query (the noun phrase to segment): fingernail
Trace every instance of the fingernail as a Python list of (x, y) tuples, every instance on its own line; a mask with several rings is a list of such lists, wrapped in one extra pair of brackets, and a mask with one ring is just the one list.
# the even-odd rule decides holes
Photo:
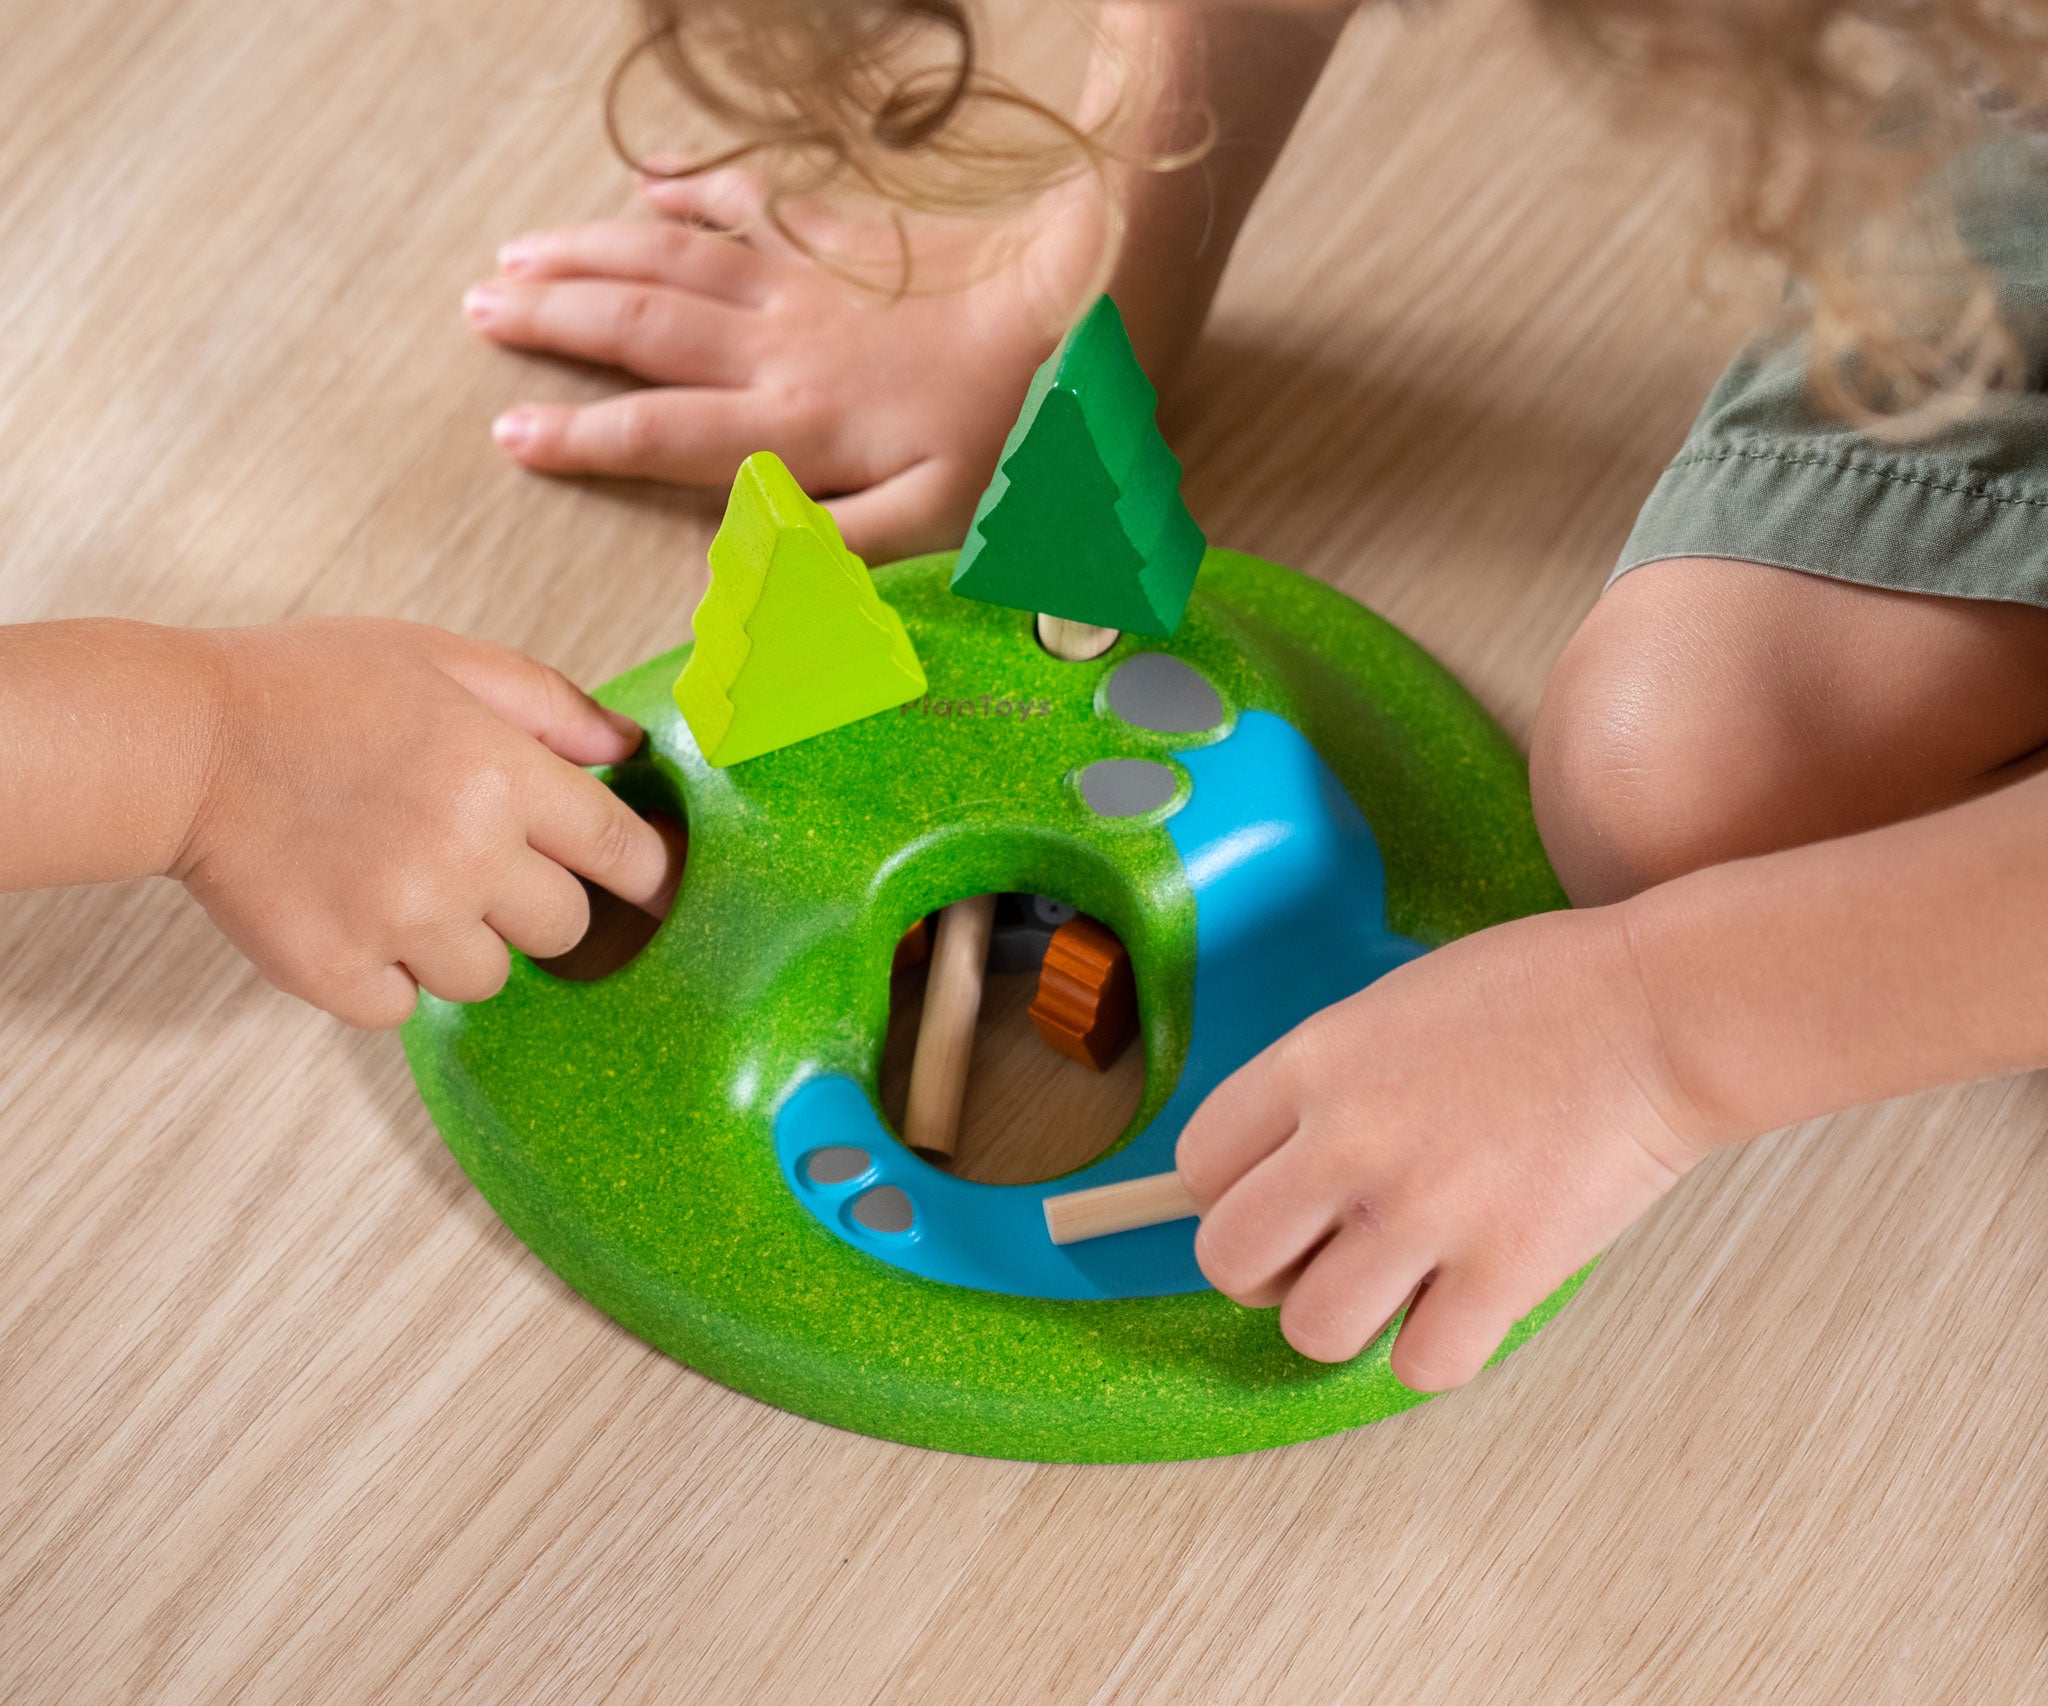
[(519, 238), (508, 242), (499, 249), (497, 258), (500, 269), (507, 274), (517, 274), (528, 270), (536, 261), (538, 252), (536, 244), (529, 238)]
[(509, 453), (518, 454), (527, 449), (535, 439), (537, 422), (531, 410), (520, 408), (501, 413), (493, 422), (492, 435), (497, 444)]
[(465, 294), (462, 300), (463, 311), (474, 324), (487, 325), (496, 315), (504, 303), (502, 293), (492, 285), (485, 284), (472, 287)]
[(600, 707), (603, 717), (616, 732), (636, 749), (644, 737), (642, 727), (635, 720), (609, 708)]

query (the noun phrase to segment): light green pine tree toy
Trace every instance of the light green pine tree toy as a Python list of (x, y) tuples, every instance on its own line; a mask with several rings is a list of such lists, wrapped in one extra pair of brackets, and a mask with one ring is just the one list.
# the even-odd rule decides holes
[(694, 617), (695, 644), (673, 694), (705, 759), (716, 767), (732, 765), (920, 697), (926, 678), (898, 614), (878, 596), (864, 562), (846, 547), (830, 514), (806, 496), (778, 457), (763, 451), (748, 457), (735, 479), (725, 516), (709, 551), (711, 581)]
[(1099, 628), (1169, 638), (1179, 624), (1205, 550), (1205, 539), (1178, 494), (1182, 468), (1154, 423), (1157, 395), (1138, 362), (1115, 304), (1106, 295), (1066, 336), (1034, 376), (991, 483), (980, 501), (950, 584), (957, 594)]

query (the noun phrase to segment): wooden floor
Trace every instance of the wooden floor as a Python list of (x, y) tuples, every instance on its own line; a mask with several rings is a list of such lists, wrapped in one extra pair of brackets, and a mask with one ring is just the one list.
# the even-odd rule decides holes
[[(834, 1432), (722, 1390), (637, 1343), (559, 1284), (493, 1217), (435, 1138), (392, 1038), (353, 1035), (269, 991), (168, 884), (0, 900), (0, 1700), (1067, 1702), (2014, 1701), (2047, 1697), (2048, 1081), (2020, 1081), (1917, 1099), (1776, 1137), (1704, 1168), (1624, 1240), (1557, 1326), (1469, 1389), (1363, 1433), (1247, 1459), (1139, 1469), (1038, 1467), (932, 1455)], [(481, 348), (455, 306), (505, 235), (630, 202), (597, 127), (596, 86), (618, 41), (608, 9), (561, 0), (0, 0), (0, 621), (100, 611), (207, 624), (346, 610), (405, 614), (528, 646), (595, 680), (685, 636), (714, 506), (701, 495), (530, 479), (498, 461), (485, 423), (516, 396), (595, 393), (605, 382)], [(1737, 331), (1688, 298), (1693, 173), (1665, 141), (1621, 141), (1500, 6), (1480, 0), (1413, 22), (1376, 14), (1355, 27), (1254, 224), (1172, 422), (1207, 529), (1328, 578), (1405, 625), (1525, 736), (1543, 678)]]

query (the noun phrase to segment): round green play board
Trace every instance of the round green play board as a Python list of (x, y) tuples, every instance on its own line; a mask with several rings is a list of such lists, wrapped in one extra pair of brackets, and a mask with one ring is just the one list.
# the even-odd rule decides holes
[[(777, 1112), (820, 1075), (844, 1075), (873, 1098), (895, 943), (913, 921), (969, 893), (1049, 893), (1111, 925), (1129, 948), (1138, 980), (1148, 1079), (1126, 1142), (1170, 1099), (1190, 1044), (1196, 903), (1160, 811), (1108, 818), (1088, 809), (1073, 780), (1097, 760), (1141, 758), (1172, 766), (1191, 741), (1133, 726), (1108, 712), (1105, 681), (1137, 652), (1165, 651), (1196, 669), (1224, 703), (1220, 740), (1250, 712), (1270, 713), (1304, 735), (1370, 826), (1385, 866), (1386, 924), (1426, 945), (1563, 902), (1532, 825), (1522, 759), (1478, 705), (1421, 649), (1351, 600), (1290, 570), (1238, 553), (1210, 550), (1172, 640), (1126, 636), (1102, 659), (1063, 663), (1039, 647), (1030, 614), (954, 596), (951, 552), (878, 569), (874, 584), (901, 617), (929, 679), (927, 697), (722, 770), (705, 763), (670, 694), (688, 647), (629, 670), (598, 694), (649, 729), (647, 748), (607, 778), (632, 802), (688, 821), (689, 863), (674, 911), (639, 957), (599, 982), (566, 982), (521, 959), (498, 998), (465, 1008), (424, 997), (404, 1039), (422, 1093), (453, 1153), (511, 1228), (569, 1284), (632, 1331), (714, 1379), (795, 1413), (889, 1439), (968, 1453), (1054, 1461), (1131, 1461), (1221, 1455), (1310, 1438), (1378, 1419), (1420, 1401), (1388, 1372), (1388, 1334), (1349, 1364), (1324, 1367), (1290, 1350), (1272, 1312), (1246, 1311), (1211, 1291), (1085, 1300), (1010, 1295), (919, 1278), (835, 1235), (795, 1194), (775, 1155)], [(1557, 1311), (1578, 1277), (1517, 1326), (1505, 1354)]]

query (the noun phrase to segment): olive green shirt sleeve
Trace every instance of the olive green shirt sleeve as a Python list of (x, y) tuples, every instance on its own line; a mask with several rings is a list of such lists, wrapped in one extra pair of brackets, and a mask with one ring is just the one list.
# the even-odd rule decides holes
[(1848, 427), (1821, 412), (1808, 397), (1804, 341), (1746, 350), (1720, 379), (1681, 451), (1655, 486), (1621, 555), (1615, 575), (1660, 559), (1696, 556), (1738, 558), (1896, 590), (2048, 604), (2048, 237), (2048, 144), (2027, 136), (1980, 152), (1959, 175), (1958, 220), (1966, 242), (1999, 284), (2002, 309), (2028, 358), (2025, 392), (1996, 398), (1969, 418), (1916, 442), (1892, 444)]

